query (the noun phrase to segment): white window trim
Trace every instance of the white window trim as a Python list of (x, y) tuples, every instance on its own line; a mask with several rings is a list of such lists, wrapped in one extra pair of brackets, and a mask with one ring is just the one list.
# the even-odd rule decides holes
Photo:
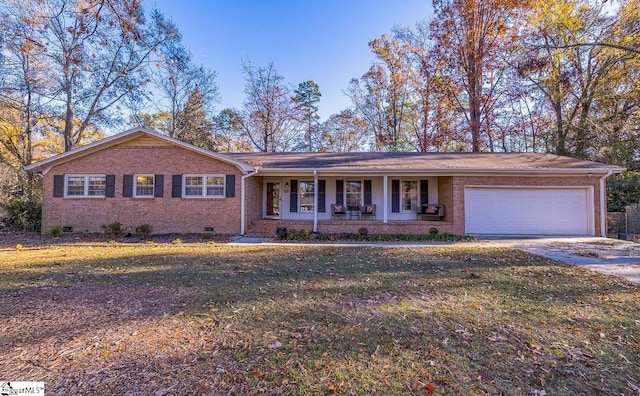
[[(106, 174), (65, 174), (64, 183), (64, 198), (81, 198), (85, 199), (87, 198), (91, 199), (98, 198), (98, 199), (106, 197)], [(101, 195), (89, 195), (89, 177), (101, 177), (105, 179), (105, 194)], [(84, 177), (84, 190), (83, 195), (68, 195), (68, 181), (70, 177)]]
[[(420, 184), (418, 180), (414, 179), (401, 179), (400, 182), (400, 213), (417, 213), (419, 203), (420, 193)], [(412, 182), (416, 183), (416, 195), (415, 206), (412, 210), (408, 210), (404, 209), (403, 200), (403, 183), (405, 182)]]
[[(155, 175), (153, 174), (134, 174), (133, 177), (133, 197), (136, 198), (154, 198), (155, 194)], [(137, 192), (138, 183), (137, 178), (140, 176), (147, 177), (151, 177), (153, 181), (152, 187), (152, 191), (150, 195), (139, 195)], [(148, 185), (144, 185), (144, 186), (149, 187)]]
[[(298, 183), (298, 213), (314, 213), (314, 212), (316, 208), (315, 207), (311, 210), (302, 210), (302, 190), (301, 185), (302, 183), (311, 184), (314, 188), (314, 203), (315, 201), (315, 194), (318, 194), (315, 190), (315, 185), (313, 180), (309, 181), (310, 180), (300, 180)], [(313, 202), (312, 205), (313, 207)]]
[[(222, 174), (185, 174), (182, 178), (182, 198), (197, 199), (226, 198), (226, 175)], [(207, 189), (206, 178), (209, 177), (221, 177), (223, 181), (222, 187), (223, 187), (222, 195), (207, 195)], [(186, 180), (187, 177), (202, 177), (202, 188), (201, 195), (186, 195), (186, 187), (187, 189)]]

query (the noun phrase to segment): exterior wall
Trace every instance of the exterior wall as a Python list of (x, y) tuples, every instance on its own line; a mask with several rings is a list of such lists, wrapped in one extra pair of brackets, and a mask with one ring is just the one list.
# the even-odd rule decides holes
[[(151, 138), (132, 140), (53, 167), (43, 175), (43, 231), (54, 226), (71, 226), (77, 232), (99, 232), (101, 225), (118, 221), (133, 229), (140, 224), (151, 224), (155, 233), (179, 232), (186, 233), (200, 233), (210, 226), (217, 233), (239, 234), (240, 230), (241, 191), (242, 173), (236, 166)], [(339, 177), (324, 177), (320, 174), (319, 179), (326, 181), (325, 202), (326, 212), (318, 214), (320, 232), (355, 232), (361, 226), (367, 227), (371, 233), (423, 233), (432, 226), (443, 232), (465, 234), (465, 215), (464, 200), (465, 186), (534, 186), (561, 187), (565, 186), (592, 187), (594, 192), (594, 227), (598, 235), (600, 228), (600, 186), (598, 177), (474, 176), (405, 177), (394, 175), (388, 176), (387, 217), (388, 223), (383, 223), (384, 213), (383, 176)], [(267, 180), (279, 180), (282, 187), (291, 180), (313, 180), (313, 175), (276, 178), (258, 175), (246, 178), (246, 221), (249, 231), (253, 224), (270, 228), (274, 224), (289, 224), (300, 229), (312, 227), (313, 212), (290, 212), (290, 193), (281, 190), (280, 222), (263, 223), (265, 196), (264, 185)], [(445, 204), (445, 221), (417, 221), (415, 213), (391, 213), (391, 183), (393, 179), (406, 180), (429, 179), (429, 202)], [(377, 208), (376, 221), (331, 221), (330, 205), (336, 202), (336, 180), (365, 180), (372, 179), (372, 201)], [(227, 198), (171, 198), (172, 176), (175, 174), (235, 174), (235, 196)], [(53, 198), (53, 176), (66, 174), (102, 174), (115, 175), (115, 198)], [(156, 198), (123, 197), (123, 178), (124, 174), (147, 174), (164, 175), (164, 196)]]
[[(326, 184), (325, 197), (326, 197), (325, 204), (326, 209), (324, 213), (318, 213), (318, 220), (331, 220), (331, 209), (330, 205), (336, 203), (336, 180), (357, 181), (372, 180), (372, 203), (376, 205), (376, 219), (383, 219), (384, 196), (383, 177), (379, 176), (371, 177), (366, 176), (351, 178), (353, 177), (325, 177), (319, 176), (319, 180), (325, 180)], [(438, 177), (402, 177), (388, 176), (388, 210), (387, 212), (389, 220), (416, 220), (416, 213), (392, 213), (391, 208), (391, 180), (393, 179), (418, 181), (422, 179), (429, 180), (429, 203), (439, 203), (439, 184)], [(313, 212), (290, 212), (290, 191), (284, 192), (284, 188), (281, 194), (282, 199), (281, 204), (280, 218), (288, 220), (313, 220)], [(313, 181), (313, 175), (308, 177), (274, 178), (268, 178), (273, 181), (279, 180), (282, 186), (292, 179), (300, 181)]]
[[(445, 205), (445, 216), (444, 221), (416, 221), (415, 215), (411, 216), (411, 221), (395, 218), (389, 216), (389, 222), (385, 224), (381, 212), (378, 212), (376, 221), (346, 220), (333, 221), (327, 220), (327, 216), (322, 217), (318, 225), (318, 231), (324, 233), (357, 232), (359, 227), (366, 227), (371, 234), (391, 233), (406, 234), (424, 234), (431, 227), (437, 228), (440, 232), (444, 232), (461, 235), (465, 234), (465, 211), (464, 200), (465, 186), (502, 186), (525, 187), (593, 187), (595, 231), (599, 235), (600, 225), (600, 186), (598, 177), (555, 177), (523, 176), (515, 177), (493, 176), (454, 176), (442, 177), (437, 178), (437, 202)], [(249, 234), (259, 236), (273, 236), (277, 227), (284, 227), (298, 231), (305, 229), (312, 230), (312, 215), (307, 219), (295, 219), (267, 220), (259, 221), (249, 229)], [(331, 182), (327, 181), (327, 209), (335, 200), (335, 181), (329, 192)], [(380, 194), (377, 202), (375, 192), (378, 187), (382, 191), (381, 178), (379, 184), (373, 182), (374, 202), (382, 207), (382, 195)], [(436, 185), (430, 181), (430, 202), (431, 198), (432, 185)], [(391, 198), (389, 196), (389, 207)]]
[(600, 216), (600, 192), (599, 177), (593, 177), (589, 178), (585, 176), (567, 177), (527, 177), (523, 176), (515, 177), (475, 176), (456, 177), (453, 177), (453, 204), (455, 208), (453, 222), (457, 228), (461, 227), (464, 231), (465, 220), (464, 199), (465, 186), (511, 186), (515, 187), (519, 186), (536, 187), (593, 187), (594, 193), (593, 201), (594, 207), (595, 233), (599, 236), (600, 225), (601, 221)]
[[(440, 203), (445, 205), (445, 215), (444, 220), (450, 222), (455, 223), (454, 219), (458, 210), (454, 203), (453, 192), (453, 177), (438, 177), (438, 188)], [(460, 235), (463, 232), (459, 232)]]
[(245, 210), (246, 222), (246, 226), (250, 225), (256, 221), (261, 219), (263, 214), (263, 201), (264, 197), (263, 186), (263, 177), (257, 176), (253, 176), (246, 179), (246, 205)]
[[(143, 224), (151, 224), (154, 233), (180, 232), (185, 233), (202, 233), (206, 227), (213, 227), (215, 233), (238, 234), (240, 230), (241, 171), (234, 165), (225, 163), (176, 146), (164, 144), (156, 139), (136, 144), (137, 139), (132, 142), (114, 146), (80, 158), (53, 167), (43, 176), (43, 210), (42, 229), (46, 230), (54, 225), (72, 226), (75, 232), (99, 232), (101, 225), (118, 221), (134, 230), (136, 226)], [(171, 198), (172, 174), (198, 174), (235, 174), (235, 197), (223, 198)], [(53, 182), (54, 176), (66, 174), (115, 174), (115, 198), (53, 198)], [(155, 198), (141, 198), (123, 197), (123, 178), (124, 174), (164, 174), (164, 196)]]

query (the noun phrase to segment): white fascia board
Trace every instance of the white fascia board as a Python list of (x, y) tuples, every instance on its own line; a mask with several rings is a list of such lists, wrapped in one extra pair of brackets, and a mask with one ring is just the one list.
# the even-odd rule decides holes
[[(405, 169), (358, 169), (338, 168), (332, 169), (316, 168), (317, 173), (327, 176), (354, 175), (359, 175), (364, 174), (376, 176), (408, 175), (449, 176), (512, 176), (516, 175), (521, 176), (538, 176), (542, 177), (586, 175), (591, 174), (595, 176), (608, 174), (609, 172), (616, 173), (622, 172), (624, 168), (615, 167), (607, 168), (592, 169), (588, 168), (554, 168), (542, 169), (538, 168), (524, 169), (413, 169), (409, 170)], [(315, 168), (260, 168), (260, 173), (266, 176), (280, 176), (284, 175), (291, 176), (313, 174)]]

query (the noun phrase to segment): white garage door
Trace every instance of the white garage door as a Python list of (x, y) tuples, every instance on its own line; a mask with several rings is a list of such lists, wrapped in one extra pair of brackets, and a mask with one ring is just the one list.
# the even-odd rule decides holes
[(477, 187), (465, 187), (465, 218), (466, 234), (542, 235), (594, 235), (593, 213), (594, 213), (592, 194), (590, 188), (523, 188)]

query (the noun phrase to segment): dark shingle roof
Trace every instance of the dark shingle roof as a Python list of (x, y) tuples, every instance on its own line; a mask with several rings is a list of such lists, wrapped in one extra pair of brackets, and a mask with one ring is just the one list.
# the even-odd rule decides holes
[(330, 153), (301, 153), (290, 152), (286, 153), (235, 153), (227, 154), (233, 159), (245, 162), (251, 165), (269, 169), (313, 169), (386, 170), (468, 170), (475, 171), (486, 170), (490, 171), (501, 170), (558, 170), (562, 169), (573, 170), (586, 169), (596, 171), (619, 171), (623, 168), (600, 163), (550, 154), (532, 153), (457, 153), (373, 152)]

